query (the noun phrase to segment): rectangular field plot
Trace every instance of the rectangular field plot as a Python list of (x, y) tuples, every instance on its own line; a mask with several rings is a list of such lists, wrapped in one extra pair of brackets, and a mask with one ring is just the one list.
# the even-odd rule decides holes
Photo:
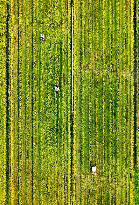
[(138, 29), (138, 3), (135, 4), (134, 0), (56, 0), (16, 0), (0, 1), (1, 14), (0, 25), (0, 34), (1, 38), (0, 45), (0, 151), (0, 205), (103, 205), (131, 205), (138, 204), (138, 174), (137, 170), (138, 164), (136, 156), (138, 152), (137, 146), (138, 122), (138, 59), (138, 45), (137, 41)]

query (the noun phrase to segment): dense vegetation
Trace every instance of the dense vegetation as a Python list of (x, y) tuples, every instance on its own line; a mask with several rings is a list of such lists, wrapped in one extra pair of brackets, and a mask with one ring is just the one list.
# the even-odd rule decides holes
[[(27, 205), (66, 204), (115, 205), (138, 204), (138, 180), (139, 176), (138, 169), (134, 172), (134, 122), (135, 118), (134, 99), (134, 60), (135, 32), (133, 19), (134, 13), (134, 0), (59, 0), (46, 1), (42, 0), (10, 0), (0, 2), (0, 38), (0, 84), (0, 205), (15, 205), (20, 204)], [(91, 168), (94, 164), (98, 169), (96, 175), (92, 174)], [(56, 93), (54, 87), (57, 82), (60, 90)], [(46, 39), (40, 38), (42, 33)], [(136, 31), (138, 35), (138, 23)]]

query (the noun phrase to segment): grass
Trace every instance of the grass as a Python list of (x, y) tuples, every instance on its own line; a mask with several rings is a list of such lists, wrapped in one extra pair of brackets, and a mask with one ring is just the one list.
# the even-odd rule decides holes
[[(71, 37), (71, 23), (72, 13), (71, 2), (67, 0), (51, 1), (37, 1), (25, 0), (23, 1), (10, 1), (10, 20), (9, 24), (10, 44), (10, 101), (9, 107), (10, 113), (9, 144), (6, 140), (6, 71), (5, 50), (6, 46), (5, 25), (7, 12), (5, 3), (0, 3), (3, 18), (0, 22), (0, 35), (4, 38), (0, 43), (1, 50), (0, 57), (1, 62), (0, 69), (1, 86), (0, 93), (0, 134), (1, 138), (0, 145), (0, 196), (0, 204), (21, 204), (37, 205), (54, 204), (116, 204), (138, 204), (138, 171), (133, 169), (134, 104), (133, 100), (134, 90), (134, 58), (133, 1), (104, 0), (99, 1), (89, 0), (84, 1), (78, 0), (73, 1), (74, 38)], [(72, 115), (71, 90), (72, 74), (71, 43), (74, 39), (74, 115)], [(97, 171), (96, 176), (92, 175), (91, 168), (96, 163)], [(54, 87), (55, 83), (59, 84), (59, 92), (55, 93)], [(40, 39), (40, 34), (45, 34), (45, 42)], [(6, 179), (9, 184), (6, 190)], [(9, 174), (5, 174), (9, 167)]]
[[(128, 56), (131, 55), (132, 41), (133, 36), (129, 35), (127, 38), (128, 50), (123, 37), (127, 34), (127, 29), (132, 29), (131, 24), (127, 27), (129, 19), (129, 11), (133, 12), (132, 7), (127, 9), (126, 5), (122, 2), (114, 1), (109, 2), (107, 1), (92, 3), (91, 12), (88, 7), (88, 1), (81, 4), (79, 0), (78, 3), (75, 2), (75, 53), (75, 80), (76, 78), (75, 84), (76, 107), (77, 111), (76, 114), (77, 124), (81, 123), (83, 130), (81, 135), (79, 135), (80, 126), (78, 126), (75, 137), (79, 143), (77, 145), (77, 150), (81, 149), (76, 158), (79, 159), (81, 155), (83, 159), (78, 161), (82, 164), (83, 168), (78, 170), (80, 176), (85, 172), (89, 171), (89, 161), (91, 160), (97, 164), (99, 171), (99, 180), (100, 188), (97, 183), (96, 190), (97, 198), (94, 199), (93, 204), (115, 204), (133, 203), (134, 199), (133, 189), (134, 189), (133, 181), (130, 181), (129, 176), (130, 172), (133, 168), (133, 147), (129, 147), (133, 140), (133, 127), (129, 122), (128, 118), (132, 117), (130, 123), (132, 122), (133, 118), (131, 111), (133, 111), (133, 89), (131, 94), (130, 84), (133, 83), (133, 58), (129, 60)], [(88, 120), (88, 115), (92, 115), (94, 124), (92, 134), (95, 138), (90, 139), (90, 132)], [(90, 88), (92, 91), (92, 105), (91, 110), (88, 111), (89, 95)], [(93, 76), (91, 86), (89, 86), (87, 77), (92, 73)], [(78, 191), (86, 185), (83, 184), (79, 185), (77, 180), (77, 196), (79, 196)], [(95, 15), (94, 21), (90, 23), (90, 19), (89, 12)], [(92, 145), (90, 156), (92, 158), (88, 159), (88, 147)], [(89, 47), (91, 47), (92, 55), (94, 55), (94, 61), (90, 56)], [(125, 179), (125, 184), (121, 187), (120, 179)], [(88, 31), (88, 27), (92, 26), (92, 33)], [(81, 92), (79, 81), (81, 81), (82, 88)], [(129, 109), (127, 109), (127, 104), (130, 102)], [(91, 35), (93, 40), (88, 41)], [(88, 199), (93, 201), (93, 196)], [(88, 62), (91, 58), (94, 62)], [(109, 183), (109, 189), (105, 184)], [(78, 46), (81, 41), (82, 47)], [(87, 200), (82, 203), (87, 204)], [(85, 200), (83, 196), (81, 200)], [(80, 111), (80, 106), (83, 108)], [(102, 178), (105, 179), (102, 183)], [(81, 142), (80, 146), (79, 137)], [(119, 14), (121, 15), (119, 19)], [(127, 127), (127, 122), (129, 126)]]
[(4, 34), (5, 34), (6, 30), (6, 3), (4, 2), (0, 2), (0, 7), (1, 11), (0, 18), (0, 37), (1, 35), (0, 48), (1, 52), (0, 53), (0, 91), (0, 196), (1, 194), (0, 200), (0, 204), (3, 204), (4, 200), (5, 202), (6, 194), (6, 147), (5, 143), (6, 139), (6, 101), (6, 90), (5, 92), (6, 86), (6, 71), (5, 73), (6, 65), (6, 60), (5, 62), (6, 54), (6, 38)]

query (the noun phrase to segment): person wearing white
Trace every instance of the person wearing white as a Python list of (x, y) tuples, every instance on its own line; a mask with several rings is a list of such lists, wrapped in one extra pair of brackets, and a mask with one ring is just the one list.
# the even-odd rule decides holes
[(96, 176), (96, 166), (93, 166), (92, 169), (92, 174), (93, 172)]
[(45, 35), (43, 34), (41, 34), (40, 37), (43, 42), (45, 39)]
[(59, 87), (56, 83), (55, 85), (55, 91), (58, 92), (59, 91)]

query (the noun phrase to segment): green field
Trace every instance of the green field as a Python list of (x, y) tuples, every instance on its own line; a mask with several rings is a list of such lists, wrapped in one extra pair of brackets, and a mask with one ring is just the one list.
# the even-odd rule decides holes
[[(139, 91), (135, 89), (135, 80), (138, 87), (138, 66), (135, 57), (138, 59), (138, 53), (135, 55), (135, 45), (138, 49), (138, 8), (138, 0), (136, 2), (136, 32), (134, 19), (135, 11), (135, 0), (27, 0), (0, 0), (0, 7), (0, 96), (0, 205), (93, 205), (130, 205), (139, 204), (138, 161), (134, 170), (134, 162), (135, 152), (134, 147), (135, 125), (139, 125), (138, 111), (139, 107), (137, 96)], [(91, 168), (95, 164), (97, 169), (96, 175), (92, 173)], [(55, 82), (60, 86), (57, 94), (54, 88)], [(42, 33), (46, 36), (44, 42), (40, 37)], [(139, 134), (137, 126), (136, 135)]]

